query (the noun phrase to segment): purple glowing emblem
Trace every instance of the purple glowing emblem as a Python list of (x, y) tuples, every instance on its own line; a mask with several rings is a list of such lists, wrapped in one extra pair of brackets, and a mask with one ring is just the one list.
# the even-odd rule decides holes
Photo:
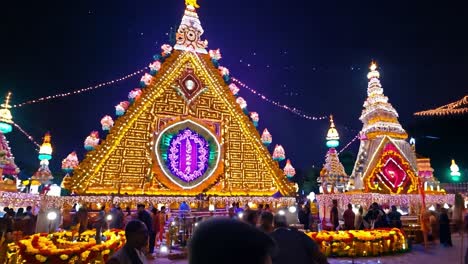
[(188, 128), (181, 130), (171, 140), (167, 152), (167, 166), (173, 175), (186, 182), (190, 182), (195, 180), (204, 175), (204, 174), (208, 168), (209, 154), (209, 144), (202, 136)]

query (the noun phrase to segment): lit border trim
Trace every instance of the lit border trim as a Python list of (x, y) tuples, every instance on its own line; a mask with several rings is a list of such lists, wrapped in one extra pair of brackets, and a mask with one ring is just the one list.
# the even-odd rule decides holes
[[(166, 177), (170, 179), (173, 183), (185, 190), (194, 188), (198, 186), (211, 177), (216, 170), (219, 164), (221, 153), (220, 154), (221, 147), (216, 136), (209, 130), (203, 126), (197, 123), (190, 120), (183, 120), (185, 121), (178, 122), (168, 126), (161, 131), (160, 131), (158, 136), (153, 150), (157, 158), (158, 164), (161, 168)], [(196, 126), (200, 128), (209, 134), (213, 138), (215, 143), (216, 143), (217, 151), (216, 150), (217, 156), (216, 161), (213, 167), (206, 176), (202, 178), (199, 182), (194, 185), (188, 186), (184, 186), (179, 183), (172, 178), (176, 175), (172, 175), (172, 173), (168, 172), (164, 161), (161, 161), (161, 157), (157, 151), (159, 147), (161, 138), (165, 134), (167, 130), (180, 125), (184, 124), (189, 123)]]

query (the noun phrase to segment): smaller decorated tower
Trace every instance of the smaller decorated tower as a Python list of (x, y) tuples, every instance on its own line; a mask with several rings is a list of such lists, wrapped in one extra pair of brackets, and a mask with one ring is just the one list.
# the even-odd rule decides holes
[(330, 116), (330, 127), (327, 134), (326, 139), (326, 145), (329, 149), (327, 152), (324, 166), (320, 173), (321, 189), (323, 193), (338, 192), (344, 192), (348, 183), (349, 178), (345, 171), (343, 166), (339, 159), (338, 153), (335, 148), (339, 146), (339, 136), (338, 132), (335, 127), (333, 116)]
[(41, 185), (45, 187), (49, 185), (53, 178), (52, 174), (48, 166), (51, 159), (52, 149), (51, 142), (50, 144), (51, 137), (49, 133), (45, 134), (43, 143), (40, 148), (38, 157), (40, 161), (40, 166), (38, 170), (34, 174), (31, 178), (32, 179), (31, 186), (31, 193), (38, 193)]
[(14, 158), (12, 154), (7, 140), (5, 136), (0, 131), (0, 191), (13, 191), (11, 192), (17, 191), (16, 184), (17, 178), (18, 172), (19, 174), (19, 169), (15, 163)]

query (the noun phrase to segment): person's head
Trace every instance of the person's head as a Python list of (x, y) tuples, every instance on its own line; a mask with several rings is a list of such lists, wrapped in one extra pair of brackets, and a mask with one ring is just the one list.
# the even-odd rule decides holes
[(182, 204), (186, 204), (186, 201), (183, 201)]
[(160, 210), (162, 213), (165, 213), (166, 207), (164, 206), (162, 206)]
[(332, 202), (333, 206), (337, 206), (338, 205), (338, 201), (335, 199), (333, 199)]
[(360, 206), (358, 212), (359, 210), (359, 214), (362, 215), (363, 214), (363, 210), (362, 206)]
[(372, 202), (372, 209), (376, 210), (380, 208), (379, 207), (378, 203), (374, 202), (373, 204)]
[(3, 211), (6, 213), (10, 212), (9, 211), (9, 207), (4, 207)]
[(24, 208), (19, 208), (17, 212), (17, 214), (22, 214), (24, 212)]
[(284, 227), (288, 227), (288, 224), (286, 216), (278, 214), (274, 216), (274, 227), (277, 228)]
[(143, 204), (138, 204), (137, 207), (137, 211), (140, 212), (144, 211), (145, 209), (145, 205)]
[(32, 208), (31, 206), (27, 206), (26, 211), (29, 212), (33, 209)]
[(392, 205), (391, 208), (392, 211), (395, 212), (397, 211), (397, 209), (395, 205)]
[(105, 205), (101, 206), (100, 210), (103, 211), (105, 210)]
[(228, 209), (228, 214), (230, 218), (233, 218), (235, 215), (234, 207), (232, 207)]
[(235, 204), (236, 208), (240, 208), (240, 203), (238, 202)]
[(263, 209), (264, 205), (263, 204), (259, 204), (258, 209), (261, 210)]
[(252, 210), (248, 210), (244, 212), (244, 221), (249, 224), (255, 226), (256, 226), (258, 218), (258, 213)]
[(157, 208), (153, 207), (151, 211), (153, 214), (157, 214), (158, 212)]
[(138, 220), (133, 220), (129, 222), (128, 223), (125, 228), (125, 235), (127, 240), (126, 245), (130, 247), (130, 248), (141, 249), (145, 248), (147, 243), (149, 234), (148, 235), (148, 230), (145, 224), (142, 222)]
[(236, 264), (240, 263), (247, 264), (270, 264), (275, 244), (273, 240), (265, 233), (245, 223), (231, 219), (221, 219), (214, 219), (203, 222), (197, 227), (189, 244), (189, 264), (213, 264), (217, 263), (230, 264)]
[(265, 210), (269, 210), (270, 209), (270, 205), (268, 204), (265, 205)]
[(263, 212), (261, 215), (261, 220), (260, 218), (261, 226), (261, 227), (264, 231), (269, 232), (273, 231), (273, 214), (270, 212)]
[(348, 209), (352, 209), (352, 205), (350, 204), (347, 205)]

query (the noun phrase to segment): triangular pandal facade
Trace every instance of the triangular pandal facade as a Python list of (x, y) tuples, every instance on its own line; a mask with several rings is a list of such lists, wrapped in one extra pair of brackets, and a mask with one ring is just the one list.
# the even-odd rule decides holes
[(402, 144), (401, 140), (395, 140), (387, 136), (385, 136), (373, 142), (370, 142), (369, 149), (372, 153), (365, 165), (365, 169), (361, 177), (355, 180), (355, 186), (361, 188), (368, 192), (391, 193), (391, 194), (404, 193), (417, 193), (419, 182), (416, 172), (417, 166), (412, 158), (408, 158), (404, 153), (408, 151), (403, 149), (407, 144)]
[[(244, 114), (208, 55), (187, 51), (175, 50), (163, 63), (158, 73), (144, 90), (139, 99), (132, 104), (124, 115), (117, 119), (106, 139), (92, 151), (88, 152), (87, 156), (75, 171), (71, 184), (72, 190), (79, 194), (108, 194), (153, 195), (196, 195), (202, 193), (226, 196), (237, 195), (269, 196), (279, 191), (284, 195), (291, 195), (294, 191), (293, 185), (289, 183), (278, 166), (260, 140), (260, 136), (248, 116)], [(170, 152), (160, 153), (163, 133), (178, 127), (182, 129), (190, 128), (216, 144), (213, 154), (218, 161), (204, 172), (200, 179), (192, 185), (180, 181), (171, 174), (161, 159)], [(186, 93), (188, 89), (182, 89), (180, 81), (189, 71), (192, 75), (189, 90), (200, 89), (194, 97)], [(187, 94), (194, 98), (187, 102)], [(202, 87), (196, 87), (197, 81)]]

